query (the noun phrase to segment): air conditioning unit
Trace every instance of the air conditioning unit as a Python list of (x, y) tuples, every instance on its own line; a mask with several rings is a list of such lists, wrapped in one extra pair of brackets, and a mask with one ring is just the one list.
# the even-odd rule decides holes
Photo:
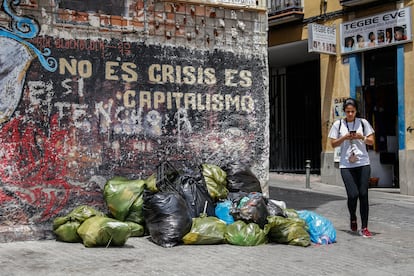
[(350, 6), (348, 7), (354, 6), (361, 5), (369, 3), (379, 1), (377, 0), (340, 0), (340, 4), (343, 6)]

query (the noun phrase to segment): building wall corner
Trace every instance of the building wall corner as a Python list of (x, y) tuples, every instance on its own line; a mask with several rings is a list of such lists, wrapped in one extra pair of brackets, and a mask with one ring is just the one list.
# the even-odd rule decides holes
[(400, 150), (399, 153), (399, 164), (400, 170), (399, 168), (400, 186), (400, 194), (409, 195), (413, 195), (414, 197), (414, 170), (412, 169), (414, 166), (414, 151), (412, 150)]
[(332, 185), (343, 186), (343, 182), (341, 177), (339, 168), (338, 167), (338, 163), (334, 163), (334, 153), (332, 152), (322, 152), (321, 157), (321, 182), (327, 184)]

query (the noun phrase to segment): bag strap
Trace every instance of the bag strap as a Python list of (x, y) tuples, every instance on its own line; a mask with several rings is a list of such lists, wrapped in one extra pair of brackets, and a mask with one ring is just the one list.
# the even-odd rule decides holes
[(338, 132), (337, 139), (340, 138), (340, 131), (342, 123), (342, 119), (339, 119), (339, 123)]
[[(363, 134), (364, 136), (365, 134), (365, 125), (364, 120), (363, 118), (359, 118), (362, 126)], [(342, 119), (339, 119), (339, 123), (338, 132), (337, 138), (341, 137), (340, 136), (340, 131), (342, 123)]]
[(363, 135), (365, 135), (365, 126), (364, 122), (362, 118), (360, 118), (361, 123), (363, 132)]

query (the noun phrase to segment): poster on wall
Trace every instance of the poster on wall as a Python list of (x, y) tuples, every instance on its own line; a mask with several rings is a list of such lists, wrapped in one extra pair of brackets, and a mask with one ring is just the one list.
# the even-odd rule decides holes
[(360, 18), (352, 21), (342, 23), (340, 26), (340, 33), (341, 53), (343, 54), (367, 50), (374, 48), (389, 46), (410, 42), (412, 41), (411, 30), (411, 7), (400, 9), (387, 12), (364, 18)]
[(308, 52), (315, 52), (336, 55), (336, 26), (326, 26), (312, 23), (308, 25)]

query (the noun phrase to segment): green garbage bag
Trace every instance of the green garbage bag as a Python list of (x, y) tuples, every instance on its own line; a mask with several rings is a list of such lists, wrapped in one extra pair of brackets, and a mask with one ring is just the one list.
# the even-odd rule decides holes
[(86, 220), (81, 225), (78, 229), (77, 232), (82, 239), (83, 243), (86, 247), (103, 246), (115, 245), (116, 246), (121, 246), (125, 244), (127, 240), (131, 235), (131, 228), (127, 223), (115, 220), (111, 218), (95, 216)]
[(184, 244), (219, 244), (224, 242), (224, 235), (226, 231), (226, 222), (221, 220), (216, 217), (208, 217), (203, 215), (200, 217), (192, 219), (192, 227), (189, 233), (187, 233), (183, 238)]
[(53, 230), (55, 230), (61, 226), (69, 221), (76, 221), (81, 223), (87, 219), (93, 216), (105, 216), (102, 212), (97, 210), (92, 207), (84, 205), (82, 205), (75, 208), (67, 215), (63, 217), (58, 217), (54, 219), (53, 224)]
[(66, 242), (81, 242), (81, 239), (77, 233), (77, 228), (87, 219), (94, 216), (104, 216), (104, 214), (97, 210), (92, 207), (84, 205), (81, 205), (72, 210), (67, 216), (55, 218), (53, 222), (53, 230), (58, 240)]
[(299, 215), (295, 209), (287, 208), (285, 210), (285, 215), (289, 218), (299, 218)]
[(215, 165), (209, 164), (202, 164), (202, 173), (204, 177), (209, 194), (213, 200), (224, 199), (226, 198), (229, 192), (226, 186), (227, 182), (226, 178), (227, 176), (226, 172), (219, 167)]
[(66, 216), (62, 217), (56, 217), (53, 222), (53, 230), (55, 231), (57, 229), (61, 226), (70, 221), (70, 217), (69, 216)]
[(76, 221), (69, 221), (55, 229), (54, 228), (54, 233), (59, 241), (70, 242), (77, 243), (75, 242), (80, 242), (82, 241), (80, 237), (77, 233), (77, 230), (81, 224), (80, 222)]
[[(110, 211), (114, 218), (121, 221), (125, 221), (129, 214), (131, 206), (141, 197), (146, 183), (144, 180), (129, 180), (127, 177), (116, 176), (109, 180), (108, 180), (104, 187), (104, 198), (107, 205)], [(134, 206), (134, 214), (131, 214), (131, 218), (128, 220), (140, 223), (142, 222), (142, 217), (137, 220), (137, 210), (140, 209), (138, 206)]]
[(144, 224), (144, 219), (142, 209), (144, 201), (143, 200), (143, 194), (142, 192), (139, 196), (131, 206), (129, 210), (129, 213), (126, 218), (125, 221), (129, 221), (134, 222), (138, 224)]
[(297, 218), (286, 218), (279, 216), (267, 216), (268, 224), (264, 227), (268, 233), (269, 240), (273, 242), (285, 244), (296, 245), (306, 247), (311, 245), (310, 237), (307, 231), (307, 227), (306, 223), (303, 219)]
[(157, 179), (157, 175), (154, 173), (146, 179), (145, 178), (145, 183), (146, 189), (150, 190), (152, 192), (158, 192), (158, 190), (156, 184)]
[(134, 222), (129, 221), (125, 221), (129, 226), (131, 230), (131, 237), (140, 237), (144, 235), (145, 230), (143, 226)]
[(81, 223), (85, 221), (87, 219), (94, 216), (105, 216), (105, 214), (100, 211), (97, 210), (92, 207), (86, 205), (82, 205), (73, 209), (68, 215), (71, 219), (71, 220), (75, 220), (81, 222)]
[(227, 230), (225, 234), (225, 240), (229, 243), (234, 245), (249, 246), (254, 246), (263, 244), (267, 243), (267, 232), (260, 228), (259, 224), (252, 223), (246, 224), (243, 220), (239, 220), (227, 226)]

